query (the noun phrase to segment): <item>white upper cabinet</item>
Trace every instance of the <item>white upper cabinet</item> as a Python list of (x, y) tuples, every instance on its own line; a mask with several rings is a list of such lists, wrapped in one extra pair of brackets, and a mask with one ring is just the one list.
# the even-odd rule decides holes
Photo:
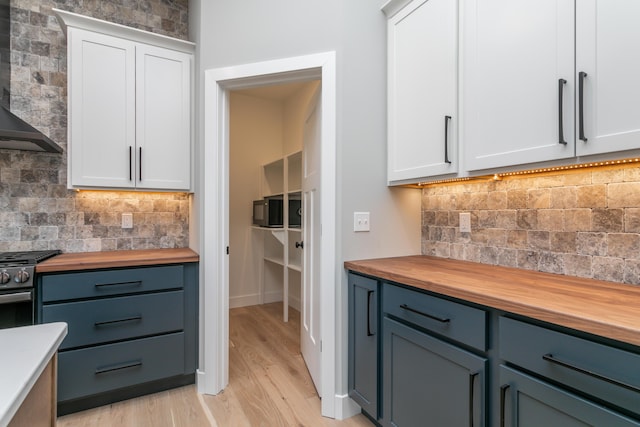
[(68, 146), (70, 170), (69, 179), (70, 186), (78, 185), (96, 187), (136, 187), (132, 176), (135, 144), (135, 46), (132, 42), (71, 27), (68, 32), (70, 65), (69, 70), (69, 142)]
[(190, 168), (191, 160), (190, 139), (191, 118), (190, 113), (191, 55), (157, 47), (138, 45), (136, 49), (136, 69), (137, 73), (136, 98), (136, 108), (137, 130), (136, 134), (137, 160), (137, 186), (147, 188), (172, 189), (190, 189)]
[(465, 169), (472, 171), (573, 157), (575, 153), (574, 124), (574, 2), (565, 0), (540, 0), (536, 1), (512, 0), (464, 0), (462, 96), (464, 100), (461, 137), (463, 141)]
[(192, 136), (191, 125), (193, 43), (186, 42), (62, 11), (55, 11), (67, 34), (68, 46), (69, 136), (68, 147), (68, 188), (122, 188), (152, 190), (191, 191)]
[(457, 108), (458, 66), (458, 2), (450, 0), (416, 0), (408, 2), (392, 0), (382, 8), (389, 18), (388, 25), (388, 183), (417, 182), (420, 178), (457, 173), (458, 169), (458, 146), (457, 142), (458, 112)]
[[(577, 121), (577, 156), (634, 149), (640, 147), (640, 4), (638, 0), (579, 0), (577, 4), (576, 53)], [(582, 97), (580, 97), (580, 81), (583, 85)]]

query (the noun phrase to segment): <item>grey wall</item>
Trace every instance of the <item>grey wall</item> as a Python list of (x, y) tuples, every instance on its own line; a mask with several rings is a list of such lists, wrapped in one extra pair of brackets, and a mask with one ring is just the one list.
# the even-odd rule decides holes
[[(344, 260), (420, 253), (420, 191), (411, 189), (388, 189), (386, 183), (386, 20), (379, 3), (369, 0), (283, 0), (276, 2), (266, 2), (262, 0), (222, 1), (191, 0), (191, 10), (199, 10), (199, 33), (196, 37), (200, 54), (200, 82), (203, 70), (215, 68), (336, 50), (337, 70), (337, 141), (338, 243), (336, 263), (341, 267)], [(346, 274), (343, 274), (339, 288), (337, 328), (338, 342), (337, 381), (346, 392), (346, 308)], [(370, 211), (372, 231), (368, 233), (353, 233), (352, 228), (353, 211)]]

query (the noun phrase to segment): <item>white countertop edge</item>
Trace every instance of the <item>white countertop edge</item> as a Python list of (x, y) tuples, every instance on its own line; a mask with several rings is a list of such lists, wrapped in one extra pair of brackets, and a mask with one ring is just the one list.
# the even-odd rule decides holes
[(0, 427), (6, 427), (17, 411), (67, 334), (67, 324), (63, 322), (45, 324), (5, 329), (0, 330), (0, 346), (2, 350), (0, 354)]

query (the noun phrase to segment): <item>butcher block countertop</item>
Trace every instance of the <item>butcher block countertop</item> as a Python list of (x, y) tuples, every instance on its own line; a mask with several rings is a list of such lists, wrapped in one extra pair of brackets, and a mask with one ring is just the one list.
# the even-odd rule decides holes
[(493, 308), (608, 338), (640, 346), (640, 286), (619, 284), (610, 282), (516, 269), (427, 256), (409, 256), (345, 262), (345, 267), (349, 270)]
[(178, 248), (175, 249), (122, 250), (118, 251), (72, 253), (61, 254), (44, 261), (36, 265), (36, 273), (42, 273), (73, 271), (110, 268), (140, 266), (194, 262), (198, 262), (199, 258), (198, 254), (188, 248)]

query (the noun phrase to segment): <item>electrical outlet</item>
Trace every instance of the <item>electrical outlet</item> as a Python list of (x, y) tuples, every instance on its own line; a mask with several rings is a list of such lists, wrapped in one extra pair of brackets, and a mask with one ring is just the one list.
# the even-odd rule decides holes
[(468, 213), (460, 213), (459, 216), (459, 224), (460, 232), (463, 233), (470, 233), (471, 231), (471, 220), (470, 213), (466, 212)]
[(354, 232), (365, 232), (370, 231), (370, 212), (354, 212)]
[(133, 228), (133, 217), (132, 213), (124, 213), (123, 212), (121, 221), (122, 223), (121, 228), (125, 229), (129, 229)]

